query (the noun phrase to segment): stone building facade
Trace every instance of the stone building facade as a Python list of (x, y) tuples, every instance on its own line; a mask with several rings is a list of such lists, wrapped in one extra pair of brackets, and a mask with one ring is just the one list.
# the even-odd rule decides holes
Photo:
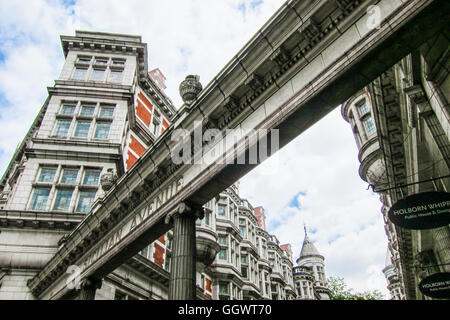
[(359, 151), (358, 157), (361, 163), (359, 173), (362, 179), (367, 182), (380, 197), (382, 204), (381, 210), (385, 224), (385, 229), (388, 240), (388, 258), (384, 271), (392, 299), (432, 299), (423, 295), (418, 288), (420, 281), (431, 274), (450, 271), (450, 231), (448, 225), (433, 229), (423, 230), (410, 230), (394, 225), (389, 219), (387, 214), (391, 206), (399, 200), (411, 195), (431, 191), (448, 192), (450, 185), (450, 78), (448, 70), (450, 59), (448, 51), (449, 40), (440, 34), (426, 43), (418, 50), (412, 52), (343, 104), (341, 109), (343, 117), (351, 126)]
[[(63, 245), (69, 235), (121, 176), (125, 175), (151, 146), (157, 144), (159, 138), (171, 124), (178, 111), (163, 91), (165, 77), (158, 68), (148, 72), (147, 46), (139, 36), (78, 31), (74, 36), (62, 36), (61, 40), (65, 57), (65, 64), (54, 86), (48, 88), (48, 97), (23, 141), (17, 149), (0, 183), (0, 299), (35, 299), (27, 284), (47, 263)], [(280, 244), (277, 238), (266, 231), (264, 207), (255, 208), (246, 200), (239, 197), (239, 184), (235, 183), (204, 205), (204, 217), (196, 223), (197, 280), (196, 293), (199, 299), (328, 299), (323, 259), (306, 236), (302, 252), (294, 268), (291, 246)], [(168, 231), (95, 285), (92, 296), (96, 299), (168, 299), (172, 243), (172, 231)], [(66, 299), (77, 298), (76, 291)]]

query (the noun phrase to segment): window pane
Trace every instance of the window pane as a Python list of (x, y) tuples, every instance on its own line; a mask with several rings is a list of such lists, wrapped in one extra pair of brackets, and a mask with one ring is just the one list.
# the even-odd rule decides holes
[(371, 116), (364, 121), (364, 124), (367, 134), (370, 135), (374, 134), (376, 131), (375, 125)]
[(70, 128), (71, 120), (57, 120), (55, 131), (55, 136), (60, 137), (66, 137)]
[(56, 210), (68, 210), (70, 205), (70, 201), (72, 196), (73, 190), (65, 190), (61, 189), (57, 191), (56, 197), (53, 209)]
[(219, 293), (226, 294), (228, 294), (229, 290), (229, 288), (228, 283), (220, 283), (219, 286)]
[(81, 108), (80, 112), (80, 116), (93, 116), (95, 111), (95, 106), (85, 105), (84, 104)]
[(359, 108), (360, 115), (362, 116), (369, 112), (369, 109), (366, 103), (364, 103), (360, 105)]
[(222, 205), (219, 204), (218, 207), (218, 215), (221, 216), (225, 216), (226, 214), (226, 206)]
[(39, 182), (53, 182), (55, 174), (56, 174), (56, 168), (42, 168), (38, 179)]
[(79, 57), (78, 60), (79, 63), (83, 63), (90, 64), (91, 58), (92, 57)]
[(91, 76), (91, 80), (96, 81), (104, 81), (104, 78), (105, 70), (98, 69), (94, 69)]
[(89, 212), (94, 201), (96, 193), (96, 191), (81, 191), (78, 203), (76, 210), (78, 212)]
[(104, 58), (97, 58), (95, 61), (96, 64), (105, 65), (108, 63), (108, 59)]
[(75, 110), (75, 105), (63, 105), (60, 112), (61, 115), (73, 115)]
[(101, 171), (87, 170), (84, 177), (83, 182), (84, 185), (98, 185), (99, 182), (100, 172)]
[(63, 174), (61, 179), (61, 183), (70, 184), (75, 184), (76, 182), (77, 177), (78, 173), (78, 170), (74, 169), (64, 169)]
[(122, 81), (122, 71), (116, 71), (111, 70), (110, 74), (109, 79), (110, 82), (121, 83)]
[(124, 60), (113, 60), (113, 65), (116, 66), (124, 66), (125, 62)]
[(34, 190), (34, 191), (30, 207), (32, 211), (33, 210), (45, 210), (50, 191), (50, 189), (46, 189), (38, 188)]
[(145, 247), (144, 249), (139, 252), (139, 254), (146, 258), (147, 258), (148, 254), (148, 247)]
[(240, 226), (239, 229), (240, 229), (240, 233), (241, 237), (245, 238), (246, 236), (246, 230), (245, 226)]
[(219, 259), (222, 260), (227, 260), (227, 249), (221, 249), (219, 252)]
[(227, 236), (219, 235), (218, 240), (219, 244), (226, 245), (227, 245)]
[(78, 137), (87, 138), (88, 136), (91, 122), (89, 121), (81, 121), (77, 122), (77, 124), (76, 129), (74, 135), (76, 137)]
[(109, 135), (110, 125), (110, 123), (97, 123), (97, 125), (94, 137), (98, 139), (107, 139)]
[(100, 117), (107, 118), (112, 118), (114, 113), (114, 108), (102, 107), (101, 108), (100, 113)]
[(205, 212), (205, 223), (208, 227), (210, 224), (210, 214), (209, 212)]
[(87, 71), (89, 69), (85, 68), (76, 68), (74, 73), (73, 75), (73, 79), (78, 80), (84, 80), (86, 79)]

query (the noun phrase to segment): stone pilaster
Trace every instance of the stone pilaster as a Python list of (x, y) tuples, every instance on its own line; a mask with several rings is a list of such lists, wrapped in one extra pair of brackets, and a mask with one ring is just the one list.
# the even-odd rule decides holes
[(182, 202), (178, 207), (176, 211), (169, 215), (165, 220), (173, 219), (173, 244), (170, 279), (169, 292), (169, 300), (195, 300), (196, 294), (196, 226), (195, 222), (198, 217), (202, 218), (202, 208), (192, 208)]

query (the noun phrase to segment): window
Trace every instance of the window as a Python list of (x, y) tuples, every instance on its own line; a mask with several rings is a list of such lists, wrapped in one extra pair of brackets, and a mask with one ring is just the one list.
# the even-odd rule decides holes
[(239, 227), (241, 237), (246, 238), (246, 227), (241, 225)]
[(247, 264), (248, 263), (247, 259), (247, 255), (241, 255), (241, 264)]
[(71, 120), (62, 120), (60, 119), (56, 121), (55, 133), (53, 134), (58, 137), (66, 137), (68, 134), (71, 123)]
[(107, 122), (99, 122), (97, 124), (95, 133), (94, 138), (99, 139), (108, 139), (110, 127), (111, 124)]
[(86, 68), (84, 68), (76, 67), (72, 78), (76, 80), (85, 80), (86, 78), (87, 73), (88, 69)]
[(114, 66), (124, 66), (125, 64), (125, 60), (117, 59), (113, 59), (112, 64)]
[(88, 138), (89, 132), (90, 127), (91, 123), (90, 121), (78, 121), (76, 127), (74, 135), (75, 137), (84, 138)]
[(38, 182), (44, 182), (53, 183), (56, 172), (56, 168), (41, 168), (41, 171), (38, 180)]
[(204, 215), (205, 221), (205, 225), (210, 226), (210, 214), (211, 216), (210, 212), (206, 211), (205, 212), (205, 217)]
[(80, 64), (89, 64), (91, 63), (91, 59), (93, 58), (89, 57), (86, 56), (86, 57), (81, 56), (83, 57), (78, 57), (78, 61), (76, 61)]
[(219, 259), (220, 260), (227, 261), (227, 254), (228, 250), (229, 249), (225, 248), (220, 250), (218, 255)]
[(203, 274), (201, 275), (200, 286), (203, 290), (204, 288), (205, 280), (205, 276)]
[(370, 110), (369, 109), (365, 101), (365, 99), (359, 106), (358, 104), (358, 109), (361, 117), (368, 113), (369, 113)]
[(218, 206), (218, 215), (221, 216), (225, 216), (226, 214), (226, 205), (220, 204)]
[(70, 205), (71, 197), (72, 199), (73, 190), (62, 189), (58, 189), (57, 192), (53, 208), (53, 210), (68, 210)]
[(105, 75), (105, 70), (103, 69), (93, 69), (93, 71), (91, 75), (91, 80), (94, 81), (104, 81)]
[(218, 243), (222, 245), (226, 245), (228, 244), (227, 240), (227, 236), (225, 235), (219, 235), (218, 239)]
[(222, 294), (229, 294), (229, 284), (227, 283), (220, 282), (219, 285), (219, 293)]
[[(30, 210), (45, 210), (47, 207), (47, 203), (50, 203), (50, 209), (58, 211), (72, 211), (85, 213), (90, 211), (92, 205), (96, 197), (101, 173), (102, 169), (91, 168), (85, 169), (83, 166), (79, 167), (70, 167), (60, 166), (50, 167), (48, 165), (40, 167), (30, 200), (29, 207)], [(80, 169), (82, 173), (82, 179), (78, 179)], [(72, 205), (72, 199), (74, 200)]]
[(152, 133), (156, 136), (159, 134), (160, 129), (160, 125), (158, 121), (156, 120), (153, 121)]
[(98, 185), (99, 182), (100, 172), (99, 170), (86, 170), (85, 175), (83, 181), (83, 185)]
[(365, 119), (363, 123), (367, 133), (369, 136), (375, 133), (376, 133), (376, 128), (374, 123), (372, 117), (367, 117), (369, 118)]
[[(80, 138), (91, 140), (92, 138), (106, 140), (108, 139), (115, 109), (115, 105), (111, 104), (107, 104), (84, 102), (63, 104), (60, 111), (56, 116), (55, 127), (53, 137)], [(71, 124), (73, 119), (74, 125)]]
[(73, 115), (75, 111), (76, 106), (74, 105), (69, 105), (65, 104), (63, 105), (62, 106), (60, 112), (61, 115)]
[(31, 210), (45, 210), (48, 199), (50, 193), (50, 189), (48, 188), (36, 188), (34, 191), (31, 202), (30, 207)]
[(64, 169), (63, 172), (60, 182), (64, 184), (75, 184), (77, 179), (78, 173), (78, 169)]
[(96, 191), (81, 191), (80, 194), (76, 210), (77, 212), (81, 212), (85, 213), (90, 211), (92, 204), (94, 201), (96, 195)]
[(94, 115), (95, 111), (95, 105), (87, 105), (83, 104), (81, 105), (80, 116), (84, 116), (91, 117)]
[(146, 247), (140, 251), (139, 254), (146, 258), (148, 257), (148, 247)]
[(121, 83), (122, 81), (122, 71), (120, 70), (111, 70), (109, 77), (109, 81), (112, 82), (117, 83)]
[(109, 59), (107, 58), (96, 58), (95, 60), (95, 64), (100, 65), (107, 65)]
[(104, 118), (112, 118), (114, 113), (114, 108), (110, 107), (107, 107), (101, 106), (100, 110), (100, 114), (99, 117)]

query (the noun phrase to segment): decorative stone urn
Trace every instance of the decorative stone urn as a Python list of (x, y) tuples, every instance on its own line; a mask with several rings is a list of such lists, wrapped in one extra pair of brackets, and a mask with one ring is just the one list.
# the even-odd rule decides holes
[(113, 186), (117, 179), (118, 178), (113, 169), (109, 168), (111, 169), (107, 169), (107, 171), (105, 174), (101, 175), (100, 182), (102, 189), (106, 192), (110, 190)]
[(203, 88), (200, 82), (199, 81), (200, 77), (197, 75), (188, 75), (181, 83), (179, 87), (180, 97), (181, 95), (183, 102), (189, 105), (193, 103)]

